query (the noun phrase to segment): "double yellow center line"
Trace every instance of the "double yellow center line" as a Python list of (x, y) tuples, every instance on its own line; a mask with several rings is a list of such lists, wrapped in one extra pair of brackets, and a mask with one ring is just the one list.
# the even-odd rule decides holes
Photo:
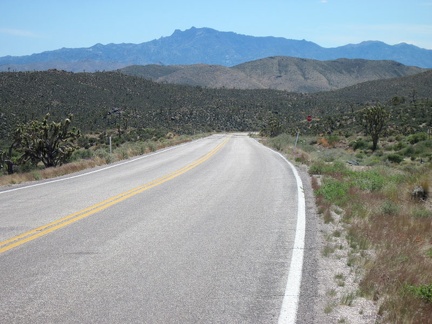
[(187, 172), (208, 160), (220, 150), (229, 141), (230, 137), (228, 137), (213, 149), (197, 160), (175, 171), (150, 182), (114, 196), (91, 206), (47, 224), (31, 230), (4, 241), (0, 242), (0, 253), (2, 253), (52, 232), (106, 209), (116, 204), (132, 197), (147, 190), (162, 184), (175, 178)]

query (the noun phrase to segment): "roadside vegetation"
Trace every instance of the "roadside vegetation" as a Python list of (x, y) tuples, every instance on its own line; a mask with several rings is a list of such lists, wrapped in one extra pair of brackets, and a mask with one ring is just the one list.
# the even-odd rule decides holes
[[(113, 163), (136, 156), (148, 153), (167, 147), (176, 145), (197, 139), (208, 135), (208, 134), (184, 135), (177, 135), (163, 130), (147, 129), (143, 129), (139, 131), (133, 129), (126, 131), (119, 137), (118, 130), (114, 129), (103, 132), (96, 132), (83, 135), (76, 139), (76, 145), (69, 153), (62, 162), (55, 167), (47, 167), (40, 159), (22, 159), (23, 154), (22, 151), (13, 149), (10, 157), (8, 152), (0, 152), (1, 157), (0, 162), (2, 175), (0, 175), (0, 185), (9, 185), (32, 181), (52, 178), (99, 166)], [(8, 168), (13, 168), (13, 172), (8, 172)], [(111, 145), (109, 144), (111, 136)]]
[[(295, 149), (295, 136), (284, 134), (266, 139), (267, 145), (285, 153), (294, 161), (307, 165), (315, 192), (318, 210), (325, 224), (335, 222), (335, 209), (340, 218), (344, 231), (334, 231), (334, 237), (344, 237), (349, 247), (349, 255), (347, 263), (353, 271), (361, 271), (358, 291), (340, 297), (340, 305), (350, 305), (357, 296), (365, 297), (372, 300), (378, 304), (380, 317), (384, 323), (432, 323), (432, 140), (430, 134), (422, 132), (416, 134), (381, 137), (379, 146), (374, 151), (371, 138), (358, 135), (348, 137), (335, 135), (315, 136), (301, 136)], [(324, 257), (332, 254), (340, 247), (329, 244), (322, 250)], [(337, 285), (341, 284), (342, 275), (338, 275)], [(325, 312), (331, 312), (333, 308), (327, 306)]]
[[(0, 72), (0, 147), (7, 146), (12, 140), (11, 136), (17, 125), (33, 120), (40, 120), (49, 112), (53, 120), (65, 119), (69, 114), (74, 114), (73, 125), (84, 134), (116, 128), (125, 129), (162, 129), (178, 134), (192, 134), (205, 132), (250, 131), (259, 131), (269, 123), (279, 124), (284, 130), (301, 128), (302, 134), (308, 133), (315, 134), (340, 129), (341, 123), (349, 128), (357, 111), (367, 105), (379, 102), (386, 105), (391, 105), (394, 115), (408, 127), (420, 127), (419, 119), (430, 119), (428, 108), (431, 103), (425, 102), (425, 111), (415, 109), (415, 115), (409, 111), (410, 104), (415, 101), (419, 106), (429, 97), (432, 86), (432, 70), (414, 76), (368, 82), (335, 91), (315, 93), (296, 93), (266, 89), (243, 90), (235, 89), (217, 89), (156, 83), (139, 77), (129, 76), (117, 72), (71, 73), (63, 71), (52, 70), (41, 72)], [(316, 122), (312, 128), (305, 121), (310, 114)], [(412, 123), (412, 118), (418, 119)]]

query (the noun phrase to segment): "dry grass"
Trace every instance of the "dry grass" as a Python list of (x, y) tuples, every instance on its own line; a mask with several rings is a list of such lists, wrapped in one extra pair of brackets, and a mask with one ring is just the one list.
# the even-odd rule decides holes
[[(189, 136), (175, 136), (162, 141), (126, 143), (123, 145), (115, 149), (111, 155), (106, 149), (101, 152), (97, 151), (94, 152), (92, 157), (88, 159), (83, 159), (62, 165), (62, 166), (44, 169), (39, 168), (23, 173), (17, 173), (10, 175), (6, 175), (0, 176), (0, 186), (24, 183), (44, 179), (48, 179), (80, 171), (98, 166), (107, 164), (126, 159), (132, 157), (152, 152), (159, 149), (180, 144), (186, 142), (191, 141), (193, 138)], [(207, 135), (204, 134), (194, 136), (194, 138), (205, 136)]]
[(325, 148), (327, 148), (332, 147), (329, 142), (326, 138), (319, 138), (317, 142), (317, 143)]
[[(329, 161), (328, 156), (335, 156), (339, 154), (325, 138), (317, 141), (321, 152), (308, 150), (308, 157), (313, 160), (308, 163), (314, 174), (319, 174), (320, 178), (312, 176), (312, 186), (316, 193), (316, 205), (325, 222), (333, 222), (330, 211), (334, 203), (345, 210), (342, 218), (352, 254), (356, 256), (356, 262), (364, 266), (364, 274), (360, 283), (361, 295), (372, 299), (378, 304), (382, 322), (389, 323), (432, 323), (432, 301), (417, 296), (410, 287), (419, 287), (432, 285), (432, 198), (430, 192), (432, 185), (432, 163), (418, 164), (409, 162), (396, 165), (383, 162), (367, 168), (349, 169), (355, 173), (348, 172), (344, 162), (337, 158)], [(425, 195), (420, 199), (413, 197), (413, 189), (420, 186), (424, 189)], [(337, 191), (341, 188), (335, 185), (335, 181), (351, 187), (346, 191)], [(356, 296), (349, 296), (341, 302), (346, 305)], [(360, 252), (367, 249), (374, 249), (372, 254)], [(341, 194), (347, 195), (348, 199), (340, 200)], [(323, 253), (331, 253), (330, 245)], [(290, 152), (286, 147), (284, 152)], [(326, 181), (330, 177), (332, 181)]]
[(23, 173), (17, 173), (10, 175), (5, 175), (0, 177), (0, 185), (6, 185), (23, 183), (38, 180), (44, 179), (48, 179), (80, 171), (91, 168), (97, 166), (106, 164), (106, 160), (96, 157), (90, 160), (82, 160), (70, 163), (57, 167), (53, 168), (41, 169), (36, 169), (29, 172)]
[(405, 180), (399, 183), (389, 180), (383, 188), (377, 192), (362, 191), (357, 188), (350, 188), (350, 202), (344, 208), (346, 213), (345, 220), (349, 226), (349, 233), (359, 240), (365, 242), (374, 248), (376, 256), (372, 262), (368, 264), (368, 268), (360, 286), (364, 294), (381, 303), (380, 312), (387, 323), (432, 323), (432, 304), (422, 300), (407, 290), (407, 286), (413, 286), (428, 285), (432, 283), (432, 259), (427, 253), (432, 245), (432, 213), (424, 202), (415, 201), (410, 198), (410, 193), (414, 184), (419, 183), (420, 178), (426, 188), (424, 181), (430, 175), (423, 173), (424, 169), (420, 175), (404, 174)]
[(398, 215), (380, 214), (375, 214), (370, 221), (360, 225), (356, 228), (356, 232), (366, 235), (376, 248), (377, 257), (362, 282), (363, 291), (376, 300), (382, 299), (382, 311), (392, 323), (430, 323), (432, 319), (432, 304), (424, 302), (407, 292), (406, 285), (427, 285), (432, 283), (432, 259), (428, 256), (427, 252), (432, 243), (432, 218), (416, 218), (401, 211)]

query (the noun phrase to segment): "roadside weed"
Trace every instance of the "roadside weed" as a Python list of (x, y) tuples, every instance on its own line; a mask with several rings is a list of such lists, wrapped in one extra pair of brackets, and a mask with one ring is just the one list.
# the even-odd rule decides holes
[[(430, 323), (432, 311), (431, 293), (432, 289), (432, 207), (430, 193), (432, 185), (432, 143), (429, 139), (425, 140), (424, 135), (410, 136), (397, 135), (392, 137), (375, 152), (371, 152), (367, 141), (360, 137), (348, 140), (351, 146), (344, 155), (340, 147), (332, 148), (327, 137), (323, 140), (310, 141), (308, 152), (312, 158), (308, 168), (309, 174), (316, 178), (313, 182), (317, 205), (324, 223), (337, 222), (343, 223), (343, 227), (330, 233), (333, 238), (345, 237), (349, 247), (346, 264), (357, 274), (360, 285), (358, 293), (347, 292), (339, 298), (342, 305), (351, 305), (358, 294), (380, 303), (378, 312), (384, 322), (395, 323)], [(328, 257), (336, 251), (336, 247), (328, 243), (321, 253)], [(336, 285), (342, 288), (346, 283), (342, 274), (338, 273), (335, 277)], [(420, 186), (424, 191), (420, 199), (413, 199), (413, 190)], [(324, 311), (328, 314), (337, 306), (337, 302), (327, 303)], [(335, 205), (343, 209), (343, 213), (332, 214)], [(356, 163), (346, 163), (351, 153), (350, 162), (355, 159)], [(349, 151), (354, 148), (355, 152)]]

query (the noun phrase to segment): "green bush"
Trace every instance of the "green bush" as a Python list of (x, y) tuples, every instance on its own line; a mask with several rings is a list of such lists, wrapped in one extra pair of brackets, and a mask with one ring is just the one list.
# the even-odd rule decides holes
[(151, 141), (147, 141), (146, 144), (150, 151), (153, 152), (157, 150), (157, 147), (155, 143)]
[(354, 151), (360, 149), (367, 149), (369, 148), (369, 144), (365, 141), (362, 139), (358, 139), (350, 143), (349, 144), (349, 145)]
[(386, 155), (386, 159), (391, 162), (393, 163), (397, 163), (398, 164), (402, 162), (404, 158), (402, 158), (404, 157), (398, 154), (391, 154), (387, 156)]
[(421, 143), (420, 143), (423, 147), (428, 148), (432, 148), (432, 140), (428, 139), (429, 140), (424, 141)]
[(316, 191), (317, 195), (321, 195), (328, 201), (340, 206), (344, 205), (348, 199), (349, 183), (336, 180), (332, 178), (325, 178), (323, 185)]
[(327, 175), (331, 175), (335, 176), (336, 175), (343, 176), (347, 175), (351, 172), (343, 162), (339, 161), (332, 163), (326, 163), (320, 160), (315, 162), (310, 166), (309, 171), (310, 174)]
[(432, 152), (432, 140), (428, 140), (426, 141), (422, 141), (415, 145), (415, 151), (417, 155), (424, 157), (430, 156), (430, 155)]
[(407, 145), (404, 142), (400, 141), (398, 143), (393, 146), (393, 149), (396, 151), (402, 150), (402, 149), (406, 148)]
[(430, 285), (411, 286), (409, 286), (409, 290), (419, 297), (425, 301), (429, 303), (432, 303), (432, 284), (428, 284)]
[(381, 209), (382, 213), (386, 215), (391, 215), (393, 216), (398, 214), (399, 210), (398, 206), (396, 206), (394, 202), (388, 201), (386, 201), (382, 204)]
[(365, 154), (360, 152), (359, 154), (358, 152), (355, 156), (357, 159), (362, 160), (364, 157), (365, 159)]
[(101, 159), (105, 160), (107, 164), (109, 164), (115, 161), (115, 160), (112, 154), (111, 154), (104, 149), (97, 149), (94, 154)]
[(386, 181), (386, 177), (375, 170), (366, 170), (368, 171), (360, 172), (356, 172), (352, 174), (352, 176), (353, 184), (358, 187), (362, 190), (373, 191), (377, 191), (383, 188), (384, 185)]
[(401, 154), (403, 154), (405, 156), (409, 157), (414, 155), (415, 154), (415, 150), (413, 146), (409, 146), (407, 147), (403, 150), (402, 150)]
[(332, 134), (326, 137), (326, 138), (329, 144), (329, 145), (334, 146), (338, 141), (339, 143), (339, 136), (335, 135), (336, 134)]
[(274, 148), (279, 151), (283, 150), (283, 148), (284, 148), (290, 144), (294, 144), (294, 139), (289, 135), (285, 133), (283, 134), (281, 134), (275, 137), (270, 138), (269, 141), (270, 146)]
[(427, 218), (431, 217), (432, 219), (432, 211), (431, 211), (427, 209), (422, 207), (423, 208), (417, 208), (412, 211), (412, 216), (416, 218)]
[(93, 151), (89, 149), (80, 149), (73, 152), (71, 159), (71, 161), (76, 161), (82, 159), (90, 159), (93, 157), (94, 157)]
[(320, 153), (320, 158), (325, 162), (333, 162), (338, 159), (337, 158), (334, 153), (333, 151), (324, 151), (321, 155)]
[(408, 139), (407, 139), (410, 144), (415, 144), (421, 141), (423, 141), (427, 140), (428, 136), (427, 133), (418, 133), (410, 135), (409, 134)]
[(382, 163), (381, 158), (375, 155), (373, 155), (368, 157), (367, 157), (365, 161), (364, 160), (364, 165), (369, 166), (374, 166), (378, 165)]
[(17, 166), (17, 170), (19, 173), (23, 173), (32, 171), (38, 169), (38, 166), (31, 163), (32, 162), (27, 161)]

